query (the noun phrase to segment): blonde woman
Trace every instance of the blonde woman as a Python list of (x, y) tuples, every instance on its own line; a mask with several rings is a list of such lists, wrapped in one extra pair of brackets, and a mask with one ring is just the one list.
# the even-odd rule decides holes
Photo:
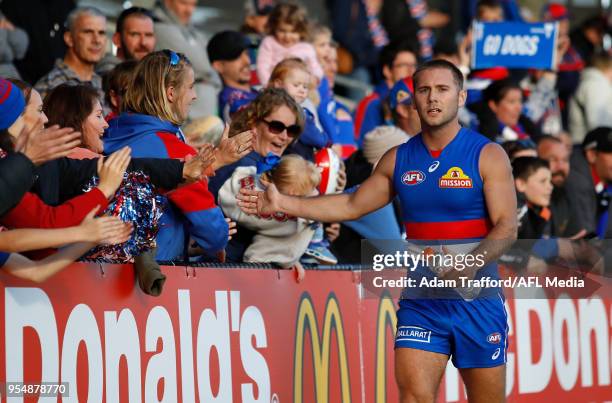
[[(190, 107), (196, 98), (194, 87), (194, 72), (189, 61), (184, 55), (168, 50), (162, 50), (147, 55), (136, 66), (122, 102), (122, 113), (110, 122), (104, 138), (104, 152), (108, 154), (127, 145), (131, 147), (133, 157), (144, 157), (189, 159), (196, 155), (197, 151), (185, 143), (180, 127), (187, 118)], [(209, 191), (207, 179), (203, 179), (195, 183), (185, 186), (168, 194), (170, 205), (165, 206), (157, 239), (158, 251), (156, 260), (173, 260), (184, 257), (189, 236), (209, 255), (224, 259), (224, 249), (228, 240), (229, 232), (228, 224)], [(223, 138), (215, 154), (214, 169), (233, 162), (250, 152), (252, 136), (247, 133), (230, 140)]]

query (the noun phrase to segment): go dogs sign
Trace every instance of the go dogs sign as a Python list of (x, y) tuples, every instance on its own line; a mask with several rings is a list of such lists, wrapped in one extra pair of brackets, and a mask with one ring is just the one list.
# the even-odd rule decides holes
[(550, 22), (544, 23), (481, 23), (475, 22), (473, 26), (471, 68), (476, 69), (489, 68), (499, 66), (511, 68), (525, 68), (554, 69), (557, 48), (558, 24)]

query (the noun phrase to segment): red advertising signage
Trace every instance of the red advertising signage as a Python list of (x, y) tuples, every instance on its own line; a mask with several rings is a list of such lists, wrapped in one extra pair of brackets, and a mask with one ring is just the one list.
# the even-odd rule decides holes
[[(290, 271), (258, 269), (212, 269), (177, 267), (163, 267), (168, 278), (161, 298), (147, 297), (135, 286), (132, 266), (75, 264), (42, 285), (23, 281), (1, 272), (0, 277), (0, 322), (0, 382), (63, 383), (68, 387), (64, 402), (326, 402), (398, 402), (393, 372), (393, 341), (396, 302), (389, 297), (363, 298), (357, 275), (349, 271), (308, 271), (305, 281), (297, 285)], [(601, 402), (612, 400), (610, 327), (612, 305), (610, 299), (593, 296), (588, 299), (511, 299), (507, 301), (511, 333), (509, 337), (507, 391), (509, 402), (538, 402), (561, 398), (569, 402)], [(444, 402), (467, 402), (457, 369), (448, 366), (439, 399)], [(6, 398), (3, 394), (2, 402), (38, 401), (34, 396)], [(59, 401), (55, 398), (43, 398), (39, 401)]]

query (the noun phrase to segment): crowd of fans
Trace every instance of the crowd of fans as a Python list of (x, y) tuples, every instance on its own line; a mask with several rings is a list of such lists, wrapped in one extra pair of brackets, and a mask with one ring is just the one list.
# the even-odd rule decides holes
[[(575, 258), (602, 271), (601, 258), (607, 250), (588, 240), (612, 238), (610, 196), (612, 192), (612, 53), (604, 48), (604, 36), (611, 33), (607, 19), (595, 15), (570, 32), (570, 14), (562, 4), (548, 3), (539, 19), (560, 24), (554, 70), (470, 69), (471, 28), (450, 38), (434, 35), (451, 17), (428, 7), (426, 0), (329, 1), (330, 28), (311, 20), (304, 6), (290, 2), (248, 0), (242, 28), (224, 31), (207, 38), (191, 22), (196, 0), (159, 0), (152, 10), (133, 6), (119, 14), (112, 40), (114, 52), (108, 53), (107, 17), (94, 7), (57, 7), (53, 13), (38, 16), (38, 25), (27, 22), (11, 1), (0, 3), (0, 142), (0, 252), (0, 266), (17, 276), (40, 282), (81, 256), (112, 261), (133, 261), (141, 288), (150, 295), (160, 295), (165, 278), (156, 261), (272, 263), (296, 270), (298, 280), (304, 277), (303, 263), (359, 263), (361, 239), (407, 239), (396, 202), (355, 221), (323, 224), (285, 215), (251, 216), (242, 213), (235, 199), (241, 188), (262, 189), (273, 182), (281, 192), (304, 197), (327, 192), (351, 192), (367, 179), (384, 152), (420, 133), (420, 121), (413, 104), (413, 74), (420, 61), (439, 58), (455, 63), (466, 78), (467, 102), (459, 111), (461, 123), (502, 144), (511, 158), (519, 202), (519, 238), (554, 240), (535, 247), (523, 261), (528, 270), (542, 262)], [(465, 2), (477, 21), (523, 21), (515, 1), (482, 0)], [(339, 97), (335, 90), (338, 73), (374, 85), (374, 90), (363, 98), (351, 87)], [(58, 55), (58, 39), (66, 48), (52, 65), (50, 54)], [(41, 37), (40, 31), (51, 24), (50, 37)], [(61, 17), (64, 29), (55, 26)]]

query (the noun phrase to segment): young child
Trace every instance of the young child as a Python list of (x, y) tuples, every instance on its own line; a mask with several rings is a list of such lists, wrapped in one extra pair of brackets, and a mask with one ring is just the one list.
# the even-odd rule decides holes
[(274, 6), (274, 1), (249, 0), (245, 0), (245, 16), (240, 31), (245, 37), (249, 45), (248, 50), (249, 57), (251, 64), (251, 79), (250, 84), (252, 87), (261, 85), (257, 76), (257, 56), (260, 45), (266, 33), (266, 27), (268, 23), (269, 16)]
[(121, 109), (121, 102), (131, 78), (133, 72), (137, 64), (137, 60), (127, 60), (117, 65), (103, 77), (102, 83), (105, 96), (104, 100), (107, 107), (109, 107), (111, 111), (105, 118), (107, 122), (119, 116)]
[(546, 268), (545, 262), (554, 262), (559, 258), (567, 264), (572, 265), (576, 263), (586, 269), (598, 272), (602, 272), (601, 255), (593, 246), (584, 241), (558, 237), (553, 224), (555, 217), (550, 208), (550, 203), (553, 187), (551, 180), (551, 173), (548, 162), (537, 157), (525, 156), (515, 158), (512, 163), (514, 180), (518, 196), (518, 241), (506, 255), (512, 256), (513, 265), (525, 266), (528, 272), (542, 273)]
[(317, 106), (317, 114), (322, 127), (331, 137), (334, 151), (344, 159), (348, 158), (357, 149), (354, 137), (354, 124), (349, 109), (335, 98), (333, 90), (338, 67), (337, 62), (337, 47), (332, 38), (332, 32), (326, 25), (315, 24), (310, 31), (310, 42), (314, 45), (318, 60), (322, 67), (325, 75), (318, 85), (318, 91), (319, 103)]
[(288, 153), (293, 153), (298, 154), (310, 161), (314, 161), (314, 153), (319, 149), (330, 146), (332, 142), (331, 136), (322, 128), (318, 120), (316, 107), (308, 98), (309, 92), (312, 87), (311, 75), (305, 62), (297, 58), (290, 58), (284, 60), (277, 64), (270, 77), (269, 87), (285, 89), (290, 96), (301, 106), (304, 114), (306, 124), (303, 132), (300, 136), (297, 142), (291, 145)]
[[(270, 78), (269, 86), (275, 88), (283, 88), (302, 108), (305, 119), (305, 128), (298, 140), (288, 147), (285, 154), (297, 154), (309, 161), (313, 162), (315, 152), (332, 144), (332, 138), (322, 127), (317, 116), (317, 109), (308, 97), (312, 82), (311, 76), (305, 63), (297, 58), (290, 58), (282, 61), (275, 67)], [(316, 263), (337, 264), (337, 259), (328, 249), (329, 244), (325, 238), (323, 228), (320, 223), (315, 223), (315, 236), (306, 251), (307, 258), (306, 263)]]
[(296, 196), (307, 196), (316, 194), (316, 188), (320, 181), (320, 174), (314, 165), (297, 155), (286, 155), (281, 158), (271, 155), (257, 166), (242, 166), (236, 168), (236, 174), (219, 189), (218, 201), (226, 216), (243, 226), (256, 232), (252, 242), (246, 250), (244, 256), (244, 262), (275, 263), (286, 269), (295, 268), (299, 282), (306, 276), (304, 270), (300, 262), (300, 258), (304, 253), (312, 239), (315, 232), (311, 221), (282, 214), (275, 214), (271, 216), (259, 216), (247, 215), (238, 207), (236, 196), (242, 188), (265, 190), (268, 183), (274, 183), (281, 193)]
[(281, 3), (276, 5), (270, 14), (267, 26), (268, 35), (262, 40), (257, 57), (257, 73), (262, 87), (267, 85), (272, 71), (277, 64), (286, 58), (295, 57), (303, 60), (312, 74), (319, 80), (323, 77), (323, 70), (317, 59), (314, 47), (310, 43), (305, 42), (308, 32), (308, 23), (306, 11), (303, 7), (290, 3)]

